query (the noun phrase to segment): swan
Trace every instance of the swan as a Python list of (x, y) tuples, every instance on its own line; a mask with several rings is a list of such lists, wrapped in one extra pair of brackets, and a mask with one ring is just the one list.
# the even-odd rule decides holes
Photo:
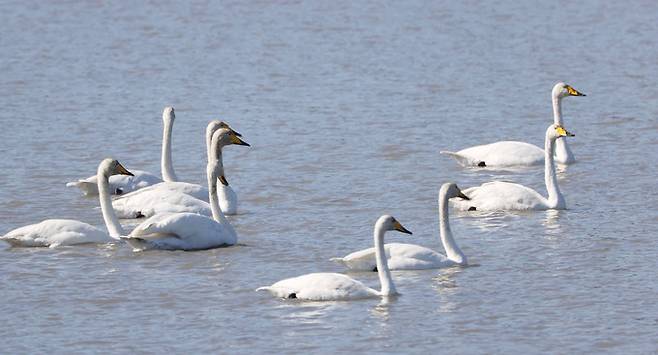
[(381, 288), (379, 291), (368, 287), (346, 275), (335, 273), (312, 273), (279, 281), (270, 286), (257, 288), (257, 291), (269, 291), (273, 296), (284, 298), (293, 298), (316, 301), (348, 300), (365, 298), (389, 296), (397, 294), (388, 265), (384, 249), (384, 232), (391, 230), (396, 230), (403, 233), (412, 234), (393, 217), (389, 215), (383, 215), (376, 221), (374, 232), (375, 256)]
[[(222, 171), (222, 164), (217, 153), (207, 163), (207, 178), (212, 218), (194, 213), (160, 213), (149, 218), (135, 228), (130, 235), (120, 237), (137, 251), (152, 249), (177, 250), (200, 250), (233, 245), (237, 242), (237, 234), (219, 207), (217, 193), (217, 182), (219, 175)], [(236, 139), (242, 141), (230, 129), (219, 129), (214, 134), (212, 140), (213, 151), (219, 151), (223, 145), (234, 144)]]
[(75, 220), (65, 219), (50, 219), (34, 224), (15, 229), (0, 238), (13, 246), (32, 247), (47, 247), (54, 248), (58, 246), (91, 243), (105, 243), (118, 240), (121, 235), (125, 234), (112, 208), (109, 184), (109, 177), (118, 174), (129, 176), (133, 175), (116, 160), (107, 158), (100, 163), (97, 170), (97, 179), (100, 183), (99, 196), (103, 218), (108, 232), (102, 230), (89, 224)]
[(545, 144), (545, 182), (548, 195), (547, 199), (534, 190), (519, 184), (497, 181), (486, 183), (480, 186), (468, 188), (462, 192), (471, 199), (451, 200), (456, 208), (460, 210), (476, 210), (480, 211), (503, 210), (533, 210), (562, 209), (566, 208), (565, 200), (558, 186), (554, 160), (555, 142), (559, 137), (575, 136), (559, 124), (551, 124), (546, 131)]
[[(523, 166), (528, 166), (542, 164), (544, 157), (544, 151), (535, 145), (523, 142), (515, 141), (501, 141), (499, 142), (476, 146), (464, 149), (457, 152), (445, 151), (439, 152), (453, 157), (463, 166), (496, 167)], [(569, 96), (587, 96), (569, 85), (559, 81), (553, 88), (552, 93), (552, 99), (554, 119), (554, 124), (563, 125), (561, 103), (563, 98)], [(555, 157), (556, 162), (563, 164), (570, 164), (575, 162), (574, 155), (564, 139), (557, 142)]]
[[(458, 265), (467, 265), (467, 258), (454, 241), (449, 223), (448, 210), (448, 202), (450, 198), (459, 197), (468, 200), (455, 183), (446, 183), (441, 186), (438, 194), (440, 235), (442, 244), (447, 256), (425, 247), (412, 244), (394, 243), (384, 244), (390, 270), (414, 270), (443, 268)], [(342, 258), (333, 258), (329, 260), (343, 264), (351, 270), (362, 271), (377, 271), (375, 256), (375, 248), (368, 248), (350, 254)]]
[[(183, 182), (162, 182), (121, 196), (114, 200), (113, 205), (120, 218), (133, 218), (150, 217), (156, 214), (166, 212), (177, 213), (188, 212), (202, 214), (208, 216), (212, 215), (209, 203), (209, 192), (207, 188), (200, 185)], [(222, 147), (227, 144), (250, 145), (239, 139), (242, 135), (231, 128), (224, 121), (211, 121), (206, 128), (207, 156), (211, 160), (214, 156), (219, 162), (221, 171), (219, 177), (222, 187), (218, 188), (218, 198), (220, 207), (225, 214), (230, 215), (237, 213), (237, 197), (233, 191), (224, 189), (228, 184), (223, 170)], [(214, 133), (220, 129), (225, 129), (232, 132), (232, 138), (223, 143), (214, 152), (210, 143)]]
[[(171, 152), (171, 134), (175, 118), (175, 112), (173, 107), (168, 106), (164, 108), (162, 117), (164, 125), (161, 158), (161, 167), (162, 179), (154, 174), (145, 171), (137, 170), (133, 170), (133, 176), (112, 176), (109, 181), (110, 186), (110, 190), (113, 195), (119, 195), (133, 191), (165, 181), (178, 181), (173, 168)], [(94, 195), (98, 194), (97, 179), (95, 175), (88, 178), (66, 183), (66, 187), (77, 187), (81, 189), (84, 195)]]

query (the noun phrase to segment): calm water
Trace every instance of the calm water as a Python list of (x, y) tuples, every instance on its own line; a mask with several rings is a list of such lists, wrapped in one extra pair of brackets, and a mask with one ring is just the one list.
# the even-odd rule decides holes
[[(181, 180), (204, 183), (204, 128), (209, 119), (224, 118), (243, 134), (253, 148), (228, 148), (224, 156), (228, 176), (241, 198), (241, 214), (232, 218), (242, 246), (197, 252), (133, 252), (124, 244), (47, 249), (11, 249), (0, 245), (0, 320), (3, 325), (0, 353), (95, 351), (142, 352), (345, 352), (424, 353), (439, 350), (449, 353), (572, 353), (585, 352), (654, 353), (658, 351), (657, 203), (658, 115), (658, 2), (555, 1), (536, 4), (461, 2), (279, 2), (152, 2), (139, 5), (98, 1), (3, 1), (0, 5), (0, 124), (0, 232), (48, 218), (76, 218), (102, 227), (98, 202), (63, 186), (67, 180), (92, 174), (101, 158), (113, 156), (130, 168), (158, 172), (162, 107), (175, 105), (174, 164)], [(437, 152), (508, 138), (541, 144), (546, 126), (551, 122), (550, 87), (561, 79), (589, 96), (564, 99), (565, 125), (577, 135), (570, 142), (579, 162), (559, 174), (569, 210), (486, 215), (452, 214), (453, 230), (472, 267), (393, 274), (401, 296), (385, 304), (377, 300), (330, 303), (280, 301), (253, 289), (299, 273), (343, 270), (327, 260), (370, 245), (372, 224), (381, 213), (392, 213), (415, 234), (410, 238), (392, 232), (387, 240), (439, 247), (436, 199), (440, 183), (452, 180), (465, 188), (496, 178), (521, 182), (544, 192), (542, 168), (505, 172), (464, 170)], [(356, 273), (354, 277), (378, 288), (375, 273)]]

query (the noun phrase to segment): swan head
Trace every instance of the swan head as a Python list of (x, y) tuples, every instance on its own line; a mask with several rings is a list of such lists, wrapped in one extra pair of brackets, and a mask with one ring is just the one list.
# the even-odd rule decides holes
[(556, 98), (563, 98), (569, 96), (586, 96), (586, 95), (580, 92), (571, 86), (563, 82), (558, 82), (558, 83), (554, 85), (552, 92), (552, 96)]
[(553, 124), (548, 127), (546, 135), (547, 134), (548, 139), (555, 139), (563, 137), (572, 137), (576, 135), (566, 130), (562, 125), (557, 124)]
[(242, 135), (238, 132), (232, 129), (226, 122), (218, 120), (213, 120), (207, 125), (206, 132), (207, 136), (212, 137), (213, 134), (219, 129), (228, 129), (234, 132), (238, 137), (242, 137)]
[(114, 175), (119, 175), (119, 174), (123, 175), (134, 176), (134, 175), (124, 167), (117, 160), (110, 158), (105, 158), (99, 165), (98, 171), (104, 176), (108, 177)]
[(223, 169), (223, 165), (221, 161), (217, 159), (219, 151), (221, 151), (222, 147), (229, 145), (236, 145), (249, 146), (251, 145), (241, 139), (236, 132), (229, 128), (220, 128), (212, 135), (211, 145), (212, 149), (215, 153), (215, 159), (210, 159), (208, 168), (215, 172), (218, 178), (223, 185), (228, 186), (229, 184), (225, 177)]
[(173, 121), (175, 118), (175, 111), (173, 107), (171, 106), (166, 106), (163, 111), (163, 116), (162, 114), (163, 121)]
[(376, 225), (386, 231), (391, 231), (395, 230), (403, 233), (411, 235), (413, 233), (408, 230), (397, 221), (393, 216), (387, 215), (383, 215), (377, 220)]
[[(470, 198), (465, 195), (459, 188), (456, 183), (450, 182), (446, 183), (444, 183), (441, 187), (439, 192), (439, 196), (441, 196), (445, 195), (448, 199), (457, 197), (461, 198), (465, 200), (470, 200)], [(438, 198), (441, 199), (441, 197)]]

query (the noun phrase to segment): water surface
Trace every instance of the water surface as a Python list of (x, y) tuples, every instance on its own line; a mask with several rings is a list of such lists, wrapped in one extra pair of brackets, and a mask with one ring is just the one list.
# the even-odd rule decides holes
[[(441, 349), (447, 353), (648, 353), (658, 351), (658, 319), (656, 266), (658, 123), (658, 5), (653, 1), (607, 2), (396, 2), (173, 2), (117, 3), (96, 1), (4, 2), (0, 5), (0, 123), (0, 232), (48, 218), (74, 218), (103, 227), (97, 202), (64, 187), (66, 181), (92, 174), (101, 158), (114, 156), (128, 168), (158, 172), (162, 107), (175, 105), (174, 166), (183, 181), (205, 182), (204, 128), (209, 119), (226, 119), (253, 147), (228, 147), (224, 155), (228, 178), (240, 196), (240, 215), (230, 218), (240, 236), (241, 246), (197, 252), (133, 252), (124, 244), (47, 249), (11, 249), (0, 245), (0, 320), (3, 324), (2, 353), (107, 351), (126, 352), (337, 352), (424, 353)], [(452, 229), (472, 267), (392, 274), (401, 296), (386, 303), (376, 300), (328, 303), (289, 302), (254, 292), (255, 288), (307, 272), (344, 270), (327, 259), (372, 245), (372, 223), (383, 213), (393, 214), (415, 234), (411, 237), (390, 233), (387, 240), (438, 247), (437, 191), (442, 182), (453, 181), (466, 188), (495, 178), (520, 182), (544, 192), (542, 168), (500, 172), (463, 169), (437, 151), (512, 138), (540, 145), (551, 120), (550, 89), (561, 79), (589, 96), (564, 99), (565, 126), (577, 136), (570, 140), (578, 162), (558, 174), (569, 210), (530, 213), (452, 214)], [(374, 272), (352, 275), (370, 286), (379, 287)]]

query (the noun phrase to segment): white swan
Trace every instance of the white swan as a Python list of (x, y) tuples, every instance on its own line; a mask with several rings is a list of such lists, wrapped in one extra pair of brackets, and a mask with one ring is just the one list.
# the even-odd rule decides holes
[[(156, 214), (169, 212), (174, 213), (188, 212), (202, 214), (208, 216), (212, 215), (209, 203), (209, 192), (207, 188), (200, 185), (183, 182), (163, 182), (116, 198), (113, 203), (115, 209), (120, 218), (133, 218), (150, 217)], [(208, 124), (206, 131), (207, 153), (208, 158), (217, 159), (220, 165), (220, 172), (219, 179), (222, 183), (222, 187), (218, 188), (218, 198), (220, 207), (224, 213), (229, 215), (237, 213), (237, 197), (233, 191), (222, 188), (229, 186), (225, 177), (222, 156), (222, 147), (227, 144), (220, 144), (216, 151), (212, 151), (210, 143), (214, 133), (220, 129), (226, 129), (232, 132), (232, 138), (228, 144), (233, 144), (249, 146), (250, 145), (240, 140), (241, 134), (230, 128), (224, 121), (213, 121)]]
[[(515, 141), (501, 141), (499, 142), (476, 146), (464, 149), (457, 152), (443, 151), (439, 153), (453, 156), (462, 166), (498, 167), (521, 166), (527, 166), (541, 164), (544, 158), (544, 151), (535, 145), (523, 142)], [(586, 96), (567, 84), (560, 82), (553, 87), (552, 94), (552, 99), (554, 118), (554, 124), (563, 125), (561, 105), (562, 98), (569, 96)], [(560, 140), (557, 144), (555, 156), (556, 162), (563, 164), (570, 164), (576, 161), (565, 140)]]
[(109, 185), (109, 177), (120, 173), (129, 176), (133, 174), (125, 169), (118, 161), (108, 158), (101, 162), (97, 170), (97, 179), (100, 183), (99, 196), (103, 216), (108, 232), (102, 230), (89, 224), (75, 220), (61, 219), (53, 219), (45, 220), (39, 223), (26, 226), (13, 230), (0, 238), (13, 246), (34, 247), (55, 247), (63, 245), (72, 245), (88, 243), (106, 243), (114, 240), (118, 240), (121, 235), (125, 234), (112, 209)]
[[(450, 229), (448, 213), (448, 202), (450, 198), (457, 197), (469, 200), (454, 183), (446, 183), (441, 186), (438, 199), (439, 211), (440, 236), (443, 247), (447, 256), (425, 247), (412, 244), (394, 243), (385, 244), (385, 250), (390, 270), (410, 270), (433, 269), (448, 267), (456, 265), (467, 265), (467, 259), (454, 240)], [(368, 248), (350, 254), (342, 258), (334, 258), (330, 260), (343, 264), (351, 270), (362, 271), (377, 271), (375, 256), (376, 252), (375, 248)]]
[[(213, 218), (208, 217), (194, 213), (170, 213), (156, 214), (137, 226), (129, 236), (122, 236), (121, 239), (125, 240), (137, 251), (151, 249), (178, 250), (199, 250), (234, 245), (237, 241), (237, 234), (219, 207), (217, 195), (217, 181), (222, 169), (221, 163), (215, 155), (207, 164), (207, 179), (209, 187), (209, 197)], [(214, 151), (218, 151), (222, 145), (232, 144), (239, 139), (234, 132), (228, 129), (218, 129), (213, 136), (212, 143)]]
[[(168, 106), (164, 108), (162, 117), (164, 125), (161, 158), (161, 171), (163, 179), (149, 172), (138, 170), (133, 170), (133, 176), (112, 176), (109, 181), (110, 187), (110, 192), (114, 195), (120, 195), (141, 189), (164, 181), (178, 181), (173, 168), (171, 150), (171, 134), (175, 118), (175, 112), (173, 107)], [(87, 178), (65, 184), (68, 187), (79, 187), (85, 195), (95, 195), (99, 193), (97, 185), (96, 175)]]
[(462, 210), (490, 211), (495, 210), (533, 210), (566, 209), (565, 199), (559, 189), (556, 174), (554, 159), (555, 143), (558, 138), (575, 135), (565, 130), (561, 125), (553, 124), (547, 128), (545, 142), (545, 182), (548, 195), (547, 199), (534, 190), (519, 184), (498, 181), (486, 183), (478, 187), (469, 188), (463, 191), (471, 200), (451, 200), (457, 209)]
[(284, 298), (293, 298), (317, 301), (346, 300), (397, 295), (388, 265), (384, 249), (384, 232), (391, 230), (396, 230), (404, 233), (412, 234), (406, 229), (392, 216), (384, 215), (377, 220), (374, 231), (375, 256), (381, 288), (379, 291), (368, 287), (344, 274), (332, 273), (314, 273), (287, 279), (277, 282), (270, 286), (257, 288), (257, 291), (269, 291), (273, 296)]

